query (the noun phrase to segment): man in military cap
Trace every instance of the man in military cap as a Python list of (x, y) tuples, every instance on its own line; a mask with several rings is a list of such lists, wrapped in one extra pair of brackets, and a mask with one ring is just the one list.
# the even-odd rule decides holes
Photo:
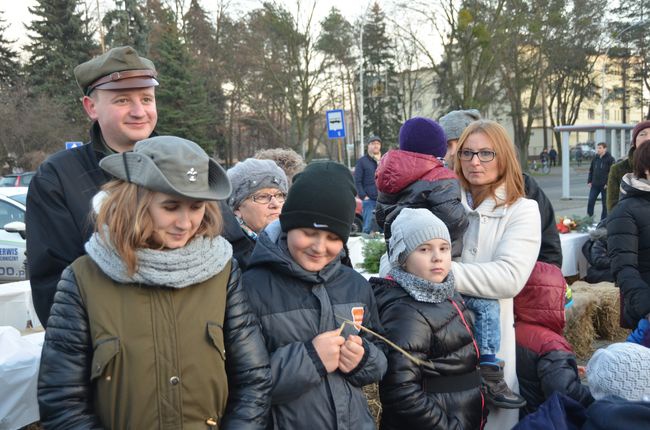
[(114, 48), (99, 56), (76, 67), (74, 71), (75, 77), (83, 95), (82, 104), (92, 123), (89, 143), (74, 149), (61, 151), (49, 157), (39, 168), (31, 183), (27, 197), (26, 223), (27, 227), (27, 255), (34, 306), (41, 323), (46, 326), (58, 281), (64, 268), (85, 253), (84, 246), (93, 230), (93, 224), (90, 216), (93, 197), (102, 185), (111, 179), (98, 166), (99, 161), (106, 155), (132, 150), (134, 143), (153, 135), (157, 120), (157, 114), (154, 88), (158, 85), (154, 64), (149, 60), (140, 56), (133, 48), (126, 46)]

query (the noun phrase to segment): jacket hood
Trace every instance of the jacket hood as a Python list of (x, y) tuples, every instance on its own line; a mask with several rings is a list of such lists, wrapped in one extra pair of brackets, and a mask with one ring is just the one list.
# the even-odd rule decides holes
[(390, 150), (381, 160), (378, 166), (375, 174), (375, 178), (378, 190), (383, 193), (393, 194), (401, 191), (409, 185), (418, 180), (435, 180), (453, 178), (457, 177), (451, 170), (444, 168), (443, 163), (434, 156), (401, 150)]
[(621, 181), (620, 194), (620, 198), (621, 200), (628, 197), (643, 197), (650, 198), (650, 180), (644, 179), (636, 178), (633, 173), (626, 173)]
[(337, 272), (341, 263), (341, 257), (345, 251), (343, 249), (340, 255), (318, 272), (311, 272), (304, 269), (291, 257), (287, 244), (286, 233), (282, 232), (279, 221), (274, 221), (265, 228), (260, 234), (254, 249), (250, 258), (248, 269), (252, 268), (259, 265), (273, 265), (273, 271), (285, 274), (291, 277), (299, 279), (309, 283), (317, 284), (326, 282), (332, 278)]
[(535, 265), (526, 285), (514, 299), (514, 308), (515, 320), (543, 326), (561, 335), (565, 325), (565, 308), (566, 283), (559, 267), (539, 261)]

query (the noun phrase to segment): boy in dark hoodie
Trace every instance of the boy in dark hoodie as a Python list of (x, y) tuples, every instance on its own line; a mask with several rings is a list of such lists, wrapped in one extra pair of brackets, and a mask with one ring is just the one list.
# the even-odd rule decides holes
[(548, 398), (557, 391), (570, 397), (587, 407), (593, 400), (588, 387), (581, 384), (575, 355), (570, 345), (562, 335), (565, 324), (565, 306), (567, 286), (561, 272), (555, 266), (538, 261), (537, 268), (532, 274), (525, 287), (514, 299), (514, 304), (517, 363), (517, 372), (520, 393), (526, 400), (527, 404), (521, 411), (522, 415), (532, 413)]
[[(334, 162), (311, 163), (301, 174), (295, 176), (278, 221), (272, 223), (260, 234), (243, 277), (243, 285), (249, 296), (251, 306), (260, 318), (262, 330), (271, 360), (272, 384), (272, 428), (284, 430), (316, 429), (321, 430), (374, 430), (375, 425), (361, 387), (379, 381), (385, 372), (387, 364), (385, 354), (375, 339), (356, 326), (362, 326), (375, 331), (381, 331), (375, 300), (369, 284), (361, 275), (341, 262), (355, 212), (355, 189), (351, 174), (345, 166)], [(345, 320), (354, 321), (354, 325), (346, 325), (340, 330)]]

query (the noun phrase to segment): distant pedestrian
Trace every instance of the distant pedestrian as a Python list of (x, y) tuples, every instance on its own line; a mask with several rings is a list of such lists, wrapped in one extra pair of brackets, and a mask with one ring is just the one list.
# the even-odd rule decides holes
[(551, 148), (551, 149), (548, 153), (550, 160), (550, 165), (551, 167), (555, 167), (557, 164), (557, 151), (554, 149), (556, 148)]
[(583, 156), (583, 152), (581, 147), (579, 145), (576, 146), (575, 154), (575, 158), (577, 165), (577, 166), (581, 166), (581, 164)]
[(375, 135), (368, 138), (367, 153), (358, 160), (355, 166), (354, 179), (358, 196), (362, 201), (362, 208), (363, 228), (362, 232), (367, 234), (371, 233), (373, 229), (374, 213), (377, 197), (377, 188), (375, 182), (375, 173), (378, 163), (381, 158), (381, 139)]
[(549, 159), (549, 153), (547, 148), (544, 148), (540, 154), (539, 156), (541, 164), (543, 165), (544, 163), (548, 163)]
[(588, 178), (588, 184), (590, 188), (587, 210), (587, 215), (593, 218), (595, 202), (600, 194), (602, 203), (601, 221), (607, 217), (606, 194), (607, 182), (610, 169), (616, 160), (607, 151), (607, 145), (604, 141), (597, 144), (596, 150), (597, 154), (591, 162)]
[(633, 171), (633, 162), (635, 150), (639, 148), (641, 144), (650, 139), (650, 119), (637, 123), (633, 130), (631, 144), (626, 158), (618, 162), (612, 166), (608, 180), (607, 195), (607, 208), (610, 213), (618, 202), (620, 193), (621, 182), (624, 175)]

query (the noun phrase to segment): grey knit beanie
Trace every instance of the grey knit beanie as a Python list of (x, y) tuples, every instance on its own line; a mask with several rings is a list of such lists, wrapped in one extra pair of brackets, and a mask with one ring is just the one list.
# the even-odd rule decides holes
[(589, 388), (594, 399), (598, 400), (608, 395), (616, 395), (631, 401), (638, 401), (643, 400), (644, 396), (650, 396), (650, 348), (632, 342), (613, 343), (606, 348), (597, 350), (587, 364), (587, 376)]
[(479, 111), (475, 109), (470, 109), (468, 110), (454, 110), (441, 117), (438, 122), (443, 129), (446, 136), (447, 140), (457, 140), (465, 129), (470, 123), (482, 119)]
[(410, 253), (423, 243), (433, 239), (443, 239), (450, 243), (451, 241), (448, 229), (442, 221), (427, 209), (419, 209), (403, 208), (391, 225), (391, 236), (389, 242), (389, 261), (392, 267), (403, 265)]
[(286, 194), (288, 191), (288, 182), (284, 172), (273, 160), (262, 160), (250, 158), (238, 163), (226, 172), (232, 184), (232, 193), (228, 201), (229, 206), (234, 210), (238, 208), (242, 201), (260, 189), (269, 188), (274, 188), (279, 190)]

